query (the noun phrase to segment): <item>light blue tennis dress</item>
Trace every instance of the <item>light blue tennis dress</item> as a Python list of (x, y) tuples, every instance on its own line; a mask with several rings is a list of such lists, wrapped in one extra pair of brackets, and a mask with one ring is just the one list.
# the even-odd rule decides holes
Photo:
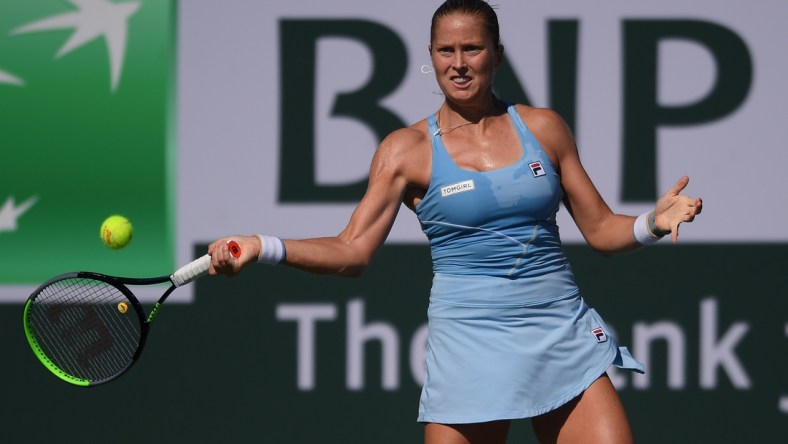
[(523, 156), (514, 164), (495, 170), (480, 172), (462, 169), (455, 164), (443, 145), (434, 114), (428, 118), (432, 147), (432, 169), (429, 189), (415, 211), (430, 242), (434, 272), (428, 315), (429, 329), (425, 384), (422, 391), (418, 420), (422, 422), (453, 423), (472, 423), (537, 416), (567, 403), (588, 388), (611, 364), (643, 373), (643, 365), (632, 358), (626, 348), (619, 347), (599, 315), (585, 304), (576, 285), (571, 268), (562, 250), (555, 218), (563, 194), (559, 177), (545, 152), (518, 115), (513, 105), (508, 105), (508, 112), (521, 141)]

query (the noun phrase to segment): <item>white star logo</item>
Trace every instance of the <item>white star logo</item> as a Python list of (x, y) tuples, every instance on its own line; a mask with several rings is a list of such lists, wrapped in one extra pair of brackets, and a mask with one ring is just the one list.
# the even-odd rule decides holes
[(111, 88), (113, 92), (117, 89), (121, 76), (127, 39), (128, 20), (140, 8), (140, 2), (127, 2), (115, 4), (107, 0), (68, 0), (79, 10), (46, 18), (20, 27), (14, 30), (11, 34), (18, 34), (42, 31), (73, 28), (74, 32), (69, 39), (57, 53), (56, 58), (63, 56), (97, 38), (103, 37), (106, 41), (110, 62)]
[(17, 220), (37, 202), (37, 197), (33, 196), (28, 199), (19, 206), (15, 206), (15, 201), (13, 196), (8, 197), (3, 205), (0, 209), (0, 232), (5, 231), (16, 231), (18, 225)]
[(0, 84), (8, 84), (20, 86), (24, 85), (24, 81), (21, 79), (7, 72), (0, 70)]

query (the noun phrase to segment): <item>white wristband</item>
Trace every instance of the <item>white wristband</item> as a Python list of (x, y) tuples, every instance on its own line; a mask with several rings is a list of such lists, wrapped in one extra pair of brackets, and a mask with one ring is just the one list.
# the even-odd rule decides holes
[(273, 265), (284, 263), (286, 256), (286, 251), (283, 240), (277, 237), (257, 234), (258, 237), (261, 243), (261, 250), (258, 257), (258, 262)]
[(663, 237), (652, 232), (649, 228), (649, 219), (653, 210), (639, 215), (633, 224), (633, 232), (635, 240), (642, 245), (649, 245), (655, 243)]

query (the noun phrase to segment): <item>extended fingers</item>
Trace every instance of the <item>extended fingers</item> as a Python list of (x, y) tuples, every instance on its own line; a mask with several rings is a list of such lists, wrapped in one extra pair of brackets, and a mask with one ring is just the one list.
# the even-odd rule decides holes
[(679, 195), (689, 183), (689, 177), (687, 176), (682, 176), (674, 185), (668, 192), (668, 194), (673, 195)]
[(676, 223), (675, 227), (672, 227), (671, 232), (671, 239), (674, 244), (678, 241), (679, 232), (679, 228), (680, 222)]
[(684, 197), (685, 202), (676, 213), (671, 223), (671, 238), (674, 243), (678, 241), (679, 229), (680, 224), (686, 222), (693, 222), (696, 216), (702, 212), (703, 206), (702, 198), (693, 199), (688, 197)]
[(702, 199), (697, 198), (688, 203), (687, 208), (686, 215), (690, 217), (684, 221), (691, 222), (695, 216), (701, 213), (703, 205), (702, 204)]

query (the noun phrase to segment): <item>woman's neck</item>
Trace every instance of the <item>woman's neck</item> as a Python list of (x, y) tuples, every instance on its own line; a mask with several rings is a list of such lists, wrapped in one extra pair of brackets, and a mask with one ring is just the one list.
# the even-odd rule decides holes
[(468, 125), (477, 124), (487, 117), (496, 113), (498, 109), (499, 100), (493, 96), (491, 100), (482, 105), (474, 106), (465, 106), (456, 104), (446, 101), (437, 112), (437, 120), (438, 128), (437, 135), (446, 134), (457, 129)]

